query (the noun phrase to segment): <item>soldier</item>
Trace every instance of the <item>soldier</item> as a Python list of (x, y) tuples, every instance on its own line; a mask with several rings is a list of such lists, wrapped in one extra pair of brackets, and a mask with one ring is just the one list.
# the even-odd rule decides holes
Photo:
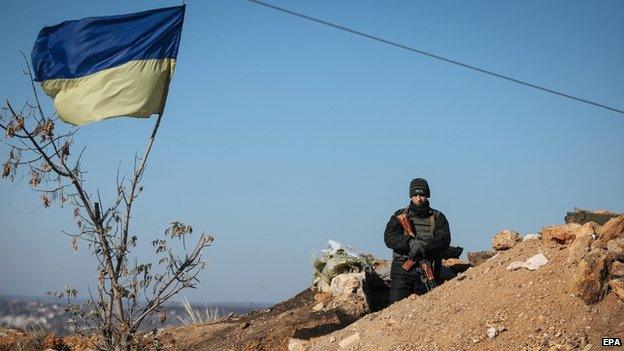
[[(387, 247), (393, 249), (393, 258), (390, 275), (391, 279), (390, 298), (392, 303), (400, 300), (414, 293), (419, 295), (427, 292), (426, 287), (421, 280), (420, 268), (416, 266), (409, 271), (405, 271), (401, 266), (410, 258), (418, 262), (421, 258), (427, 258), (432, 261), (438, 261), (439, 267), (439, 255), (449, 247), (451, 239), (448, 221), (442, 212), (431, 208), (429, 204), (430, 190), (427, 181), (421, 178), (417, 178), (410, 181), (409, 194), (411, 200), (408, 206), (397, 211), (393, 214), (387, 224), (384, 235), (384, 240)], [(416, 238), (405, 234), (403, 228), (397, 220), (396, 216), (402, 213), (406, 213), (413, 226)]]

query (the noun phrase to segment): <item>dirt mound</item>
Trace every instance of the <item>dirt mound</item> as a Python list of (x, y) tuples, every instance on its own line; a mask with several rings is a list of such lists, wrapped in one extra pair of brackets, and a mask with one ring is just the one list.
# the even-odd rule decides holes
[[(568, 282), (577, 270), (577, 265), (567, 263), (568, 251), (566, 245), (548, 244), (540, 240), (529, 240), (519, 243), (509, 250), (505, 251), (423, 296), (414, 296), (394, 304), (382, 311), (370, 314), (346, 328), (323, 337), (312, 340), (309, 350), (369, 350), (374, 351), (397, 350), (584, 350), (592, 343), (592, 349), (597, 349), (602, 337), (624, 337), (624, 303), (612, 292), (595, 305), (587, 305), (568, 291)], [(545, 266), (533, 271), (527, 269), (507, 270), (508, 265), (515, 261), (524, 261), (541, 252), (549, 261)]]
[(308, 339), (324, 335), (343, 328), (367, 313), (365, 300), (354, 295), (349, 301), (343, 301), (335, 308), (315, 311), (313, 308), (324, 296), (317, 296), (308, 288), (294, 297), (267, 310), (253, 312), (247, 315), (232, 317), (225, 321), (215, 323), (167, 329), (159, 336), (159, 340), (165, 350), (193, 350), (200, 351), (231, 350), (239, 351), (286, 350), (290, 338)]

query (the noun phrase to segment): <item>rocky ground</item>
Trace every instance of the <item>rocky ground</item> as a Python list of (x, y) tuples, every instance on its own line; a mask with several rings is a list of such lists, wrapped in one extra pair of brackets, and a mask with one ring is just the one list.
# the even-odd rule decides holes
[(290, 338), (311, 339), (341, 329), (361, 317), (367, 312), (365, 300), (354, 296), (344, 301), (339, 301), (341, 307), (315, 311), (313, 307), (321, 302), (328, 303), (333, 299), (330, 295), (323, 294), (317, 295), (308, 288), (294, 297), (269, 309), (255, 312), (244, 316), (233, 317), (226, 321), (206, 325), (183, 327), (165, 330), (159, 337), (164, 349), (177, 350), (230, 350), (234, 351), (285, 350)]
[[(395, 304), (380, 312), (368, 315), (344, 329), (312, 341), (308, 350), (396, 350), (587, 350), (590, 344), (593, 350), (599, 349), (601, 337), (624, 337), (624, 302), (614, 293), (608, 293), (605, 298), (593, 305), (588, 305), (570, 292), (569, 283), (577, 269), (577, 265), (567, 263), (568, 254), (567, 245), (545, 244), (539, 239), (521, 243), (478, 266), (470, 269), (463, 275), (437, 288), (429, 294), (408, 299)], [(511, 262), (525, 260), (541, 252), (549, 261), (546, 265), (534, 271), (523, 268), (513, 271), (506, 270)]]
[[(160, 330), (155, 340), (149, 335), (142, 338), (145, 350), (287, 350), (291, 351), (350, 350), (376, 351), (425, 350), (599, 350), (602, 337), (618, 337), (624, 341), (624, 215), (601, 225), (592, 222), (582, 225), (572, 223), (544, 228), (539, 235), (522, 236), (511, 230), (505, 230), (493, 237), (493, 250), (469, 255), (471, 268), (424, 295), (410, 297), (372, 314), (369, 301), (361, 295), (363, 289), (354, 289), (341, 294), (306, 290), (291, 299), (267, 309), (240, 316), (230, 316), (219, 322)], [(29, 336), (12, 334), (0, 331), (0, 350), (14, 350), (17, 342)], [(51, 338), (48, 342), (57, 341), (56, 350), (86, 351), (87, 346), (69, 338), (58, 340)], [(455, 260), (452, 264), (468, 268), (470, 264)]]

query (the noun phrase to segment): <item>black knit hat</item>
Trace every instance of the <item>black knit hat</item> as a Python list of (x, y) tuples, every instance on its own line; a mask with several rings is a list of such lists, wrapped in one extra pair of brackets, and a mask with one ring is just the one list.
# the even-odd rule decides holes
[(428, 199), (430, 196), (430, 191), (429, 186), (426, 180), (422, 178), (414, 178), (410, 183), (409, 191), (410, 199), (412, 196), (419, 195), (423, 195), (427, 197)]

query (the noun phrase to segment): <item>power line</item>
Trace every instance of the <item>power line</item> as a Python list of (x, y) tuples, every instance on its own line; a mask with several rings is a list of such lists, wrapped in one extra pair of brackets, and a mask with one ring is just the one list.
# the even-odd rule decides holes
[(509, 81), (560, 96), (588, 104), (622, 114), (624, 114), (624, 110), (619, 109), (585, 99), (577, 97), (558, 91), (517, 79), (501, 74), (451, 59), (425, 51), (379, 37), (361, 32), (350, 28), (329, 22), (289, 10), (273, 5), (257, 0), (248, 0), (248, 1), (279, 11), (341, 30), (370, 39), (403, 49), (423, 55), (472, 70)]

